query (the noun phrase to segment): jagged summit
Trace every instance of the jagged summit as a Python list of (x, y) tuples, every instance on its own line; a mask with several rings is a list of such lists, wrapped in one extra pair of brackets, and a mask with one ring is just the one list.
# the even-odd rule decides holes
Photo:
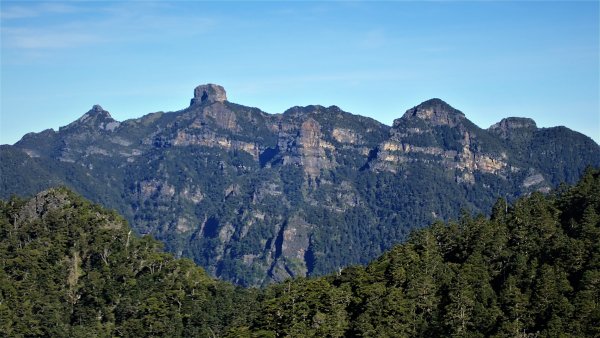
[(77, 127), (85, 126), (97, 129), (112, 131), (117, 128), (120, 124), (119, 122), (112, 118), (111, 114), (107, 111), (102, 108), (99, 104), (95, 104), (91, 109), (75, 121), (64, 127), (61, 127), (60, 130), (66, 130), (71, 129)]
[(102, 107), (101, 105), (97, 104), (95, 104), (90, 111), (97, 112), (106, 112)]
[(438, 98), (433, 98), (422, 103), (410, 109), (403, 115), (403, 119), (407, 119), (416, 118), (428, 121), (435, 125), (446, 125), (453, 126), (457, 124), (466, 117), (464, 113), (454, 108), (444, 101)]
[(105, 118), (112, 119), (111, 115), (108, 111), (104, 110), (102, 106), (98, 104), (96, 104), (92, 106), (92, 108), (81, 117), (80, 120), (83, 119), (95, 116)]
[(216, 102), (222, 102), (227, 101), (226, 91), (222, 86), (214, 84), (205, 84), (197, 86), (194, 90), (194, 98), (191, 99), (190, 106), (207, 102), (209, 103)]

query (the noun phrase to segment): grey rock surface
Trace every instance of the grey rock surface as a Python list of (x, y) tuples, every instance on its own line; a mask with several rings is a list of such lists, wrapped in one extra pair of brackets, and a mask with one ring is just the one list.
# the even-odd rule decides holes
[(194, 90), (194, 98), (191, 99), (190, 105), (193, 105), (208, 102), (208, 103), (219, 102), (223, 102), (227, 101), (226, 91), (222, 86), (214, 84), (206, 84), (197, 86)]

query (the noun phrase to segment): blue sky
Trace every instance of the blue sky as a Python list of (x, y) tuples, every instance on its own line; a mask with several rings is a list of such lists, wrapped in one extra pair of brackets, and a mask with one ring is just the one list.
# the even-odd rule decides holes
[(1, 65), (0, 144), (13, 143), (25, 134), (65, 125), (81, 116), (95, 104), (100, 104), (119, 121), (157, 111), (174, 111), (187, 107), (195, 85), (217, 82), (225, 87), (230, 101), (260, 108), (269, 113), (280, 113), (292, 106), (313, 104), (336, 105), (347, 111), (372, 117), (389, 125), (406, 110), (429, 98), (438, 97), (464, 112), (469, 119), (484, 129), (508, 115), (532, 117), (540, 127), (563, 125), (583, 133), (600, 142), (599, 1), (542, 2), (484, 1), (462, 2), (447, 1), (431, 2), (202, 2), (194, 1), (160, 2), (156, 1), (102, 2), (20, 2), (1, 1)]

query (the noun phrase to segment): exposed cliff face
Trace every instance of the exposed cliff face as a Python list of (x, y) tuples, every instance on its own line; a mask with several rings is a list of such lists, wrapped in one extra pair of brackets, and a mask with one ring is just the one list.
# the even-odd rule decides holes
[(307, 276), (308, 271), (306, 257), (310, 243), (310, 235), (313, 230), (314, 225), (309, 224), (300, 217), (296, 216), (289, 219), (289, 221), (282, 227), (274, 244), (273, 252), (271, 254), (274, 259), (269, 272), (275, 282), (281, 282), (289, 278), (300, 277)]
[(402, 118), (395, 120), (388, 139), (380, 145), (377, 159), (370, 165), (376, 170), (383, 170), (397, 173), (410, 167), (411, 163), (420, 162), (437, 165), (451, 172), (455, 180), (459, 183), (475, 184), (475, 172), (497, 175), (505, 178), (511, 170), (519, 170), (509, 166), (507, 153), (502, 148), (495, 139), (489, 137), (485, 131), (479, 128), (466, 119), (463, 113), (439, 99), (431, 99), (407, 111)]
[(205, 85), (200, 85), (194, 89), (194, 97), (191, 101), (190, 105), (200, 104), (205, 103), (224, 102), (227, 100), (226, 91), (222, 86), (213, 84), (207, 84)]
[[(336, 150), (333, 145), (324, 140), (320, 124), (312, 118), (308, 118), (299, 125), (282, 125), (282, 131), (279, 135), (278, 147), (284, 151), (283, 162), (284, 165), (297, 165), (302, 167), (306, 175), (314, 178), (320, 176), (321, 170), (332, 169), (335, 165), (335, 160), (332, 151)], [(325, 152), (329, 149), (329, 153)]]
[(155, 112), (136, 119), (118, 122), (99, 106), (95, 106), (79, 119), (59, 130), (26, 135), (16, 145), (0, 147), (0, 194), (5, 198), (12, 194), (32, 194), (51, 185), (65, 184), (91, 199), (117, 209), (126, 216), (137, 233), (151, 234), (165, 242), (167, 249), (179, 255), (191, 257), (213, 275), (245, 285), (259, 285), (291, 277), (327, 273), (349, 264), (365, 263), (405, 237), (411, 228), (425, 225), (437, 218), (453, 217), (462, 206), (486, 213), (498, 196), (512, 197), (538, 190), (544, 191), (562, 181), (574, 182), (586, 165), (600, 165), (600, 149), (592, 140), (564, 128), (538, 129), (532, 120), (519, 118), (505, 119), (486, 130), (477, 127), (461, 112), (439, 99), (430, 100), (410, 109), (390, 127), (368, 118), (347, 113), (335, 106), (294, 107), (281, 114), (271, 115), (259, 110), (229, 102), (223, 87), (208, 84), (196, 87), (189, 107), (176, 112)]

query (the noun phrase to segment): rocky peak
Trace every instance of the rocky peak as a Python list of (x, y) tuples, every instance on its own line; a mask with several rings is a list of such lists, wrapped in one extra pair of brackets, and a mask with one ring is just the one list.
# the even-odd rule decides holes
[(100, 113), (104, 112), (109, 113), (107, 112), (103, 109), (101, 105), (97, 104), (95, 105), (93, 105), (92, 109), (89, 111), (93, 112)]
[(452, 107), (441, 99), (435, 98), (426, 101), (406, 111), (402, 118), (405, 119), (420, 119), (428, 122), (434, 125), (445, 125), (454, 126), (460, 123), (466, 116), (460, 111)]
[(210, 103), (217, 102), (222, 102), (227, 101), (226, 91), (222, 86), (214, 84), (206, 84), (197, 86), (194, 90), (194, 98), (191, 99), (190, 105), (200, 104), (206, 102)]
[(529, 118), (515, 117), (509, 117), (503, 119), (499, 122), (489, 127), (489, 131), (505, 131), (524, 128), (531, 128), (535, 129), (537, 126), (534, 120)]
[(87, 127), (95, 129), (100, 129), (110, 131), (112, 131), (118, 127), (120, 123), (113, 119), (109, 112), (103, 109), (100, 105), (96, 104), (87, 112), (75, 121), (64, 127), (61, 127), (60, 130), (66, 130), (71, 129), (77, 127)]
[(82, 118), (85, 116), (90, 117), (94, 117), (98, 118), (98, 117), (106, 119), (109, 119), (113, 120), (113, 119), (109, 112), (105, 110), (98, 104), (94, 105), (93, 106)]

